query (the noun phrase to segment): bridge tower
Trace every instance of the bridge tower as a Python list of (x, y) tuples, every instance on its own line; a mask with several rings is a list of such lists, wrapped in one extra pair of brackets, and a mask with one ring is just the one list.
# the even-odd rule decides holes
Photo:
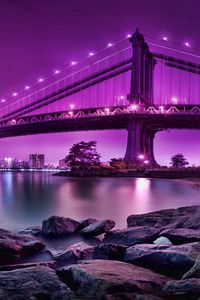
[[(148, 44), (145, 41), (144, 36), (140, 33), (138, 27), (130, 39), (129, 39), (132, 45), (132, 62), (131, 79), (130, 94), (128, 95), (128, 99), (131, 104), (136, 104), (141, 111), (145, 106), (153, 105), (153, 73), (156, 62), (152, 53), (150, 52)], [(128, 124), (127, 129), (128, 133), (126, 153), (124, 159), (136, 163), (140, 163), (139, 156), (143, 155), (145, 157), (145, 161), (152, 165), (156, 164), (154, 157), (153, 150), (153, 141), (156, 131), (149, 127), (147, 120), (138, 119), (140, 118), (133, 118)]]

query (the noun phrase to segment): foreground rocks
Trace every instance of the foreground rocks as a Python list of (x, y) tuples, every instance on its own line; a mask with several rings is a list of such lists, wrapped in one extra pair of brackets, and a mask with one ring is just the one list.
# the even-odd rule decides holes
[(85, 261), (75, 265), (63, 268), (57, 271), (58, 276), (79, 296), (82, 297), (86, 296), (91, 299), (103, 299), (107, 295), (124, 294), (128, 293), (143, 294), (145, 292), (149, 294), (159, 295), (163, 294), (162, 289), (168, 280), (168, 278), (162, 275), (157, 274), (149, 270), (122, 262), (105, 260), (93, 260), (91, 261)]
[(70, 218), (59, 217), (57, 216), (53, 216), (48, 219), (43, 221), (42, 225), (42, 229), (41, 233), (46, 236), (58, 236), (66, 234), (71, 234), (76, 232), (81, 228), (81, 224), (77, 221), (74, 220)]
[(115, 222), (111, 220), (105, 220), (101, 221), (95, 222), (86, 227), (82, 230), (81, 229), (81, 233), (86, 235), (89, 236), (97, 236), (110, 231), (115, 225)]

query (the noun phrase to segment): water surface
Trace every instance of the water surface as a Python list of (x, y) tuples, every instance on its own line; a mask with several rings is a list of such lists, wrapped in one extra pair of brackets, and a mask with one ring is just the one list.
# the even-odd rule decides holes
[(110, 218), (116, 221), (117, 227), (121, 228), (126, 226), (126, 219), (128, 215), (141, 213), (168, 208), (174, 208), (189, 205), (200, 205), (200, 190), (194, 189), (191, 184), (179, 180), (132, 178), (70, 178), (53, 176), (49, 173), (24, 172), (22, 173), (0, 173), (0, 228), (3, 228), (16, 231), (34, 225), (40, 225), (43, 219), (47, 218), (52, 215), (56, 215), (70, 217), (79, 220), (90, 217), (99, 219)]

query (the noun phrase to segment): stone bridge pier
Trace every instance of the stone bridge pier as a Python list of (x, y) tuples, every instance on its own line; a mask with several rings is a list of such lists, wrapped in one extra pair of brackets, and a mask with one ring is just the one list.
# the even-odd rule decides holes
[(125, 155), (124, 160), (130, 161), (138, 165), (146, 164), (148, 166), (154, 166), (157, 164), (154, 155), (153, 143), (155, 135), (157, 131), (157, 130), (153, 128), (153, 126), (145, 121), (136, 119), (134, 120), (129, 121), (127, 128), (128, 133), (127, 140), (127, 146)]

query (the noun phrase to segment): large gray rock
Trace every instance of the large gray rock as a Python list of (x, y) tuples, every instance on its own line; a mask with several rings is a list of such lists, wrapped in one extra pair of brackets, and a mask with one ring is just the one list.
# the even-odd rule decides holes
[(182, 244), (187, 243), (196, 242), (200, 241), (200, 230), (196, 230), (184, 228), (179, 228), (177, 229), (166, 229), (160, 233), (160, 236), (164, 236), (168, 238), (172, 241), (173, 244)]
[(5, 300), (17, 300), (15, 299), (26, 300), (30, 299), (33, 300), (41, 299), (50, 300), (65, 300), (69, 299), (70, 290), (56, 275), (55, 271), (47, 267), (36, 267), (21, 269), (10, 271), (6, 271), (0, 272), (0, 299)]
[(88, 259), (92, 259), (94, 250), (94, 247), (87, 244), (83, 242), (79, 242), (70, 246), (64, 251), (55, 251), (51, 252), (55, 260), (61, 263), (68, 264), (77, 262), (79, 260)]
[(166, 294), (175, 296), (179, 296), (178, 300), (179, 299), (184, 300), (198, 300), (200, 295), (200, 279), (192, 278), (191, 279), (179, 280), (178, 281), (176, 280), (167, 282), (163, 290)]
[(178, 219), (183, 217), (190, 216), (191, 216), (196, 213), (196, 212), (199, 207), (200, 206), (190, 206), (188, 207), (183, 207), (175, 209), (167, 209), (143, 214), (131, 215), (127, 218), (127, 221), (128, 227), (137, 226), (143, 226), (162, 227), (166, 226), (171, 223), (177, 222)]
[(128, 293), (161, 295), (163, 287), (167, 281), (167, 277), (155, 273), (149, 270), (129, 264), (117, 261), (107, 260), (92, 260), (90, 261), (84, 261), (76, 265), (65, 267), (56, 272), (59, 276), (72, 290), (76, 292), (77, 296), (83, 297), (83, 299), (103, 299), (107, 295), (113, 295), (121, 293)]
[(115, 226), (115, 222), (111, 220), (108, 219), (100, 221), (96, 222), (95, 222), (86, 227), (82, 230), (80, 232), (88, 236), (97, 236), (104, 233), (108, 232)]
[(94, 218), (89, 218), (85, 219), (78, 222), (82, 225), (82, 228), (84, 228), (88, 226), (97, 222), (98, 222), (98, 220)]
[(24, 234), (28, 235), (26, 234), (30, 235), (28, 234), (32, 235), (37, 236), (41, 234), (42, 227), (40, 226), (31, 226), (33, 227), (29, 227), (23, 230), (19, 231), (19, 234)]
[(11, 232), (1, 229), (0, 230), (0, 264), (5, 264), (15, 262), (19, 260), (23, 257), (34, 253), (43, 249), (44, 249), (45, 245), (43, 243), (32, 236), (26, 235), (15, 234)]
[(53, 216), (43, 221), (42, 224), (42, 234), (46, 236), (55, 236), (68, 235), (74, 233), (78, 231), (82, 228), (82, 225), (77, 221), (70, 218), (66, 218), (57, 216)]
[(122, 245), (129, 246), (141, 243), (150, 243), (154, 241), (158, 236), (159, 232), (158, 230), (152, 227), (142, 226), (136, 226), (134, 227), (127, 228), (125, 229), (112, 231), (106, 234), (105, 237), (102, 242), (105, 243), (113, 243)]
[(183, 227), (191, 229), (199, 229), (200, 231), (200, 207), (199, 207), (196, 212), (193, 216), (188, 217), (188, 219), (184, 222)]
[(23, 269), (33, 267), (45, 266), (50, 268), (55, 269), (56, 265), (56, 262), (54, 261), (49, 261), (47, 262), (37, 262), (27, 263), (23, 263), (7, 265), (0, 266), (0, 271), (10, 271), (18, 269)]
[(100, 244), (102, 245), (95, 246), (94, 249), (93, 258), (96, 259), (106, 259), (119, 260), (123, 260), (125, 253), (126, 247), (124, 246), (119, 245), (115, 244)]
[(200, 253), (195, 262), (195, 263), (189, 271), (185, 274), (184, 275), (182, 278), (182, 279), (193, 278), (200, 278)]
[(177, 245), (170, 246), (169, 250), (185, 254), (186, 255), (191, 258), (191, 259), (196, 260), (200, 252), (200, 242), (192, 242), (194, 243), (189, 243), (185, 244)]
[(162, 274), (176, 276), (181, 276), (191, 268), (194, 264), (194, 260), (182, 253), (173, 251), (169, 248), (170, 249), (155, 249), (144, 247), (140, 247), (140, 245), (136, 245), (131, 247), (127, 249), (125, 255), (124, 260), (150, 269)]

